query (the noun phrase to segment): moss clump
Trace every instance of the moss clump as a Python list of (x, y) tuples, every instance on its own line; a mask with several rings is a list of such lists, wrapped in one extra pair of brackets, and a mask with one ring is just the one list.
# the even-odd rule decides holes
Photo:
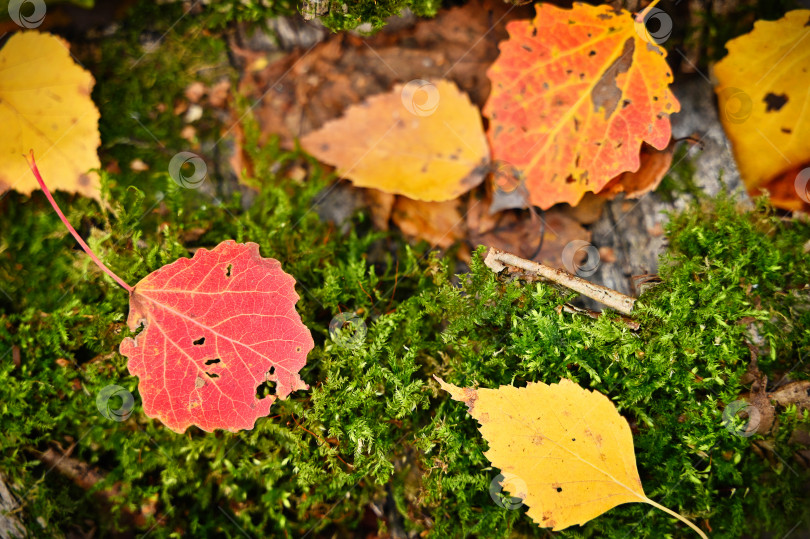
[[(246, 125), (244, 149), (252, 158), (259, 190), (249, 205), (242, 195), (182, 189), (164, 172), (172, 155), (189, 144), (176, 135), (182, 125), (171, 111), (184, 86), (223, 53), (222, 45), (181, 20), (162, 40), (179, 54), (134, 54), (133, 46), (164, 34), (163, 14), (178, 7), (140, 4), (135, 18), (100, 52), (95, 97), (102, 111), (103, 155), (124, 165), (137, 157), (153, 165), (149, 173), (103, 174), (105, 209), (85, 199), (56, 194), (72, 223), (113, 270), (131, 284), (170, 261), (226, 239), (256, 242), (298, 280), (301, 314), (317, 343), (301, 375), (313, 388), (278, 404), (250, 432), (205, 434), (195, 428), (180, 436), (142, 415), (136, 384), (116, 350), (126, 331), (127, 296), (82, 254), (39, 192), (29, 198), (12, 193), (0, 200), (0, 466), (23, 505), (21, 514), (34, 535), (47, 536), (66, 530), (136, 528), (153, 536), (241, 536), (361, 535), (392, 526), (435, 536), (544, 536), (519, 510), (503, 510), (489, 495), (496, 474), (483, 455), (487, 447), (463, 407), (435, 388), (432, 373), (456, 384), (489, 387), (568, 378), (609, 395), (633, 427), (637, 459), (647, 495), (714, 530), (713, 537), (732, 537), (764, 530), (778, 537), (808, 520), (807, 472), (793, 458), (800, 447), (790, 435), (810, 419), (793, 408), (779, 409), (775, 431), (747, 438), (734, 435), (722, 425), (723, 408), (750, 388), (743, 380), (755, 345), (760, 370), (772, 381), (809, 378), (809, 258), (802, 248), (810, 238), (810, 224), (782, 219), (761, 204), (745, 213), (726, 198), (693, 206), (668, 225), (670, 246), (661, 269), (662, 282), (639, 299), (635, 315), (642, 327), (636, 333), (612, 315), (593, 320), (556, 311), (570, 296), (542, 284), (526, 284), (493, 275), (476, 256), (469, 273), (454, 277), (448, 263), (390, 233), (374, 232), (365, 214), (355, 215), (347, 230), (319, 221), (311, 200), (330, 183), (315, 162), (297, 152), (284, 152), (272, 143), (259, 147), (257, 132)], [(582, 527), (562, 532), (569, 537), (693, 536), (663, 513), (632, 503), (616, 508)], [(88, 492), (38, 459), (48, 448), (66, 449), (75, 444), (70, 457), (89, 464), (104, 478)], [(111, 421), (98, 412), (96, 397), (112, 383), (128, 389), (136, 398), (132, 416), (122, 422)], [(355, 313), (369, 328), (364, 339), (331, 339), (327, 327), (338, 313)], [(303, 181), (287, 178), (291, 168), (307, 172)], [(161, 144), (130, 119), (133, 111)], [(158, 30), (142, 30), (149, 20), (157, 20)], [(99, 502), (100, 492), (117, 493)]]
[(353, 29), (364, 23), (369, 23), (374, 31), (383, 27), (387, 18), (399, 15), (407, 8), (411, 10), (415, 15), (423, 17), (434, 17), (442, 4), (440, 0), (352, 0), (345, 2), (331, 2), (330, 9), (321, 19), (324, 25), (331, 30), (336, 31)]
[[(312, 388), (280, 403), (251, 432), (206, 434), (195, 429), (178, 436), (143, 415), (137, 405), (137, 380), (127, 375), (124, 358), (115, 352), (125, 330), (126, 295), (89, 263), (38, 193), (28, 201), (13, 193), (2, 200), (0, 264), (4, 293), (0, 299), (1, 467), (24, 502), (25, 521), (40, 535), (83, 525), (88, 519), (107, 531), (126, 524), (126, 515), (149, 505), (142, 528), (162, 537), (181, 529), (194, 534), (239, 535), (239, 527), (255, 535), (352, 534), (378, 526), (368, 513), (372, 505), (388, 515), (388, 524), (437, 536), (542, 534), (520, 511), (503, 509), (490, 499), (490, 483), (496, 474), (483, 456), (486, 446), (461, 404), (449, 400), (429, 381), (436, 372), (452, 383), (490, 387), (534, 381), (555, 382), (564, 376), (608, 395), (632, 424), (641, 478), (650, 497), (712, 527), (715, 537), (736, 537), (741, 528), (783, 533), (807, 516), (807, 473), (794, 462), (790, 433), (810, 418), (779, 408), (777, 430), (767, 436), (737, 437), (722, 426), (723, 407), (748, 389), (741, 381), (749, 363), (752, 324), (760, 336), (759, 368), (774, 381), (789, 371), (795, 379), (808, 379), (806, 359), (810, 346), (807, 291), (799, 286), (810, 279), (808, 256), (801, 248), (810, 237), (809, 224), (779, 219), (761, 205), (746, 214), (724, 199), (691, 208), (668, 225), (670, 248), (661, 271), (662, 282), (639, 299), (636, 314), (642, 328), (636, 333), (612, 315), (595, 320), (556, 312), (569, 297), (546, 285), (508, 282), (489, 271), (476, 256), (469, 273), (454, 279), (443, 260), (373, 231), (362, 214), (346, 234), (319, 220), (309, 202), (327, 181), (306, 157), (268, 147), (251, 149), (265, 175), (253, 205), (244, 210), (238, 193), (218, 204), (200, 205), (198, 192), (180, 189), (165, 174), (152, 177), (166, 198), (149, 212), (142, 192), (103, 178), (112, 208), (108, 212), (85, 200), (57, 197), (96, 251), (130, 283), (195, 248), (230, 238), (260, 243), (263, 255), (276, 257), (298, 281), (300, 311), (317, 342), (302, 375)], [(688, 535), (688, 531), (663, 514), (638, 504), (624, 505), (565, 535), (597, 537)], [(118, 487), (110, 510), (89, 501), (93, 497), (36, 459), (47, 448), (74, 444), (73, 455), (105, 474), (95, 491)], [(126, 422), (109, 421), (97, 411), (96, 395), (113, 383), (136, 395), (136, 410)], [(329, 339), (328, 323), (339, 312), (356, 313), (369, 328), (362, 342)], [(292, 164), (310, 171), (304, 183), (283, 178)], [(762, 459), (752, 447), (762, 441), (780, 458)]]
[(365, 23), (373, 31), (381, 29), (389, 17), (400, 15), (404, 10), (408, 9), (418, 16), (433, 17), (442, 6), (441, 0), (313, 0), (309, 2), (294, 2), (290, 0), (261, 0), (257, 1), (231, 0), (220, 0), (205, 3), (203, 10), (206, 27), (220, 29), (234, 22), (242, 22), (259, 25), (264, 25), (268, 19), (279, 16), (291, 16), (299, 12), (318, 17), (325, 27), (335, 32), (354, 29)]

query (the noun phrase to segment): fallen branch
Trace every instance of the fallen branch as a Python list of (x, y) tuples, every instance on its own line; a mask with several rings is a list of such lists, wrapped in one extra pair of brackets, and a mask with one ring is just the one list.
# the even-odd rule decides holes
[(497, 273), (509, 266), (515, 267), (544, 279), (561, 285), (589, 298), (599, 302), (625, 315), (631, 315), (635, 299), (614, 290), (595, 284), (562, 270), (552, 268), (491, 247), (485, 259), (485, 264), (492, 270)]

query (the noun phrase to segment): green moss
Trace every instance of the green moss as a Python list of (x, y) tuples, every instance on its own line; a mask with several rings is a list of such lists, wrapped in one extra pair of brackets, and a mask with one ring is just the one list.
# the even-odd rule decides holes
[[(244, 210), (239, 197), (187, 211), (195, 191), (169, 188), (155, 211), (161, 219), (144, 219), (145, 195), (103, 177), (112, 208), (108, 213), (84, 199), (56, 196), (103, 259), (130, 283), (197, 246), (211, 246), (226, 238), (259, 242), (263, 255), (277, 257), (298, 282), (299, 310), (317, 342), (302, 375), (312, 388), (280, 403), (251, 432), (206, 434), (194, 429), (181, 436), (144, 417), (137, 404), (131, 419), (118, 423), (102, 417), (94, 399), (105, 385), (120, 384), (137, 396), (137, 381), (126, 373), (125, 359), (114, 352), (125, 333), (126, 294), (88, 262), (39, 194), (4, 198), (0, 337), (5, 347), (0, 377), (2, 467), (25, 502), (24, 515), (32, 527), (40, 516), (50, 529), (65, 529), (89, 519), (108, 529), (124, 523), (122, 510), (136, 511), (151, 498), (165, 522), (151, 533), (169, 537), (176, 528), (195, 534), (240, 535), (238, 526), (252, 534), (358, 533), (370, 503), (391, 508), (403, 527), (437, 536), (541, 534), (521, 511), (501, 509), (490, 497), (490, 483), (496, 474), (483, 455), (486, 445), (463, 407), (436, 390), (430, 375), (437, 373), (454, 383), (487, 387), (568, 378), (609, 395), (633, 426), (639, 468), (648, 496), (699, 521), (708, 519), (716, 537), (736, 537), (740, 528), (784, 533), (807, 515), (806, 472), (797, 472), (787, 440), (793, 428), (809, 421), (782, 409), (780, 428), (769, 437), (736, 437), (722, 426), (722, 408), (747, 390), (740, 380), (749, 362), (749, 325), (755, 321), (769, 352), (760, 357), (759, 367), (774, 380), (792, 369), (793, 377), (807, 379), (808, 325), (807, 295), (795, 287), (810, 279), (808, 257), (801, 248), (810, 236), (808, 224), (779, 219), (760, 204), (754, 212), (741, 213), (727, 199), (693, 207), (669, 224), (670, 248), (661, 271), (663, 282), (639, 299), (636, 316), (643, 326), (635, 333), (611, 315), (595, 320), (556, 312), (567, 298), (546, 285), (501, 281), (475, 258), (470, 272), (455, 282), (444, 261), (372, 232), (361, 214), (345, 235), (317, 218), (308, 201), (327, 183), (316, 165), (299, 154), (279, 152), (271, 146), (252, 150), (262, 170), (281, 173), (264, 177), (253, 205)], [(689, 535), (685, 529), (664, 514), (633, 503), (618, 507), (582, 527), (563, 532), (572, 537)], [(99, 510), (88, 494), (35, 460), (38, 450), (77, 441), (73, 455), (107, 474), (99, 489), (121, 485), (114, 511)], [(343, 346), (328, 337), (327, 325), (338, 312), (357, 312), (369, 327), (361, 346)], [(774, 444), (775, 464), (756, 455), (751, 446), (759, 439)], [(283, 171), (293, 163), (310, 171), (304, 183), (284, 179)], [(192, 243), (182, 238), (194, 226), (207, 230)], [(10, 361), (12, 344), (19, 351), (19, 367)]]
[[(200, 76), (231, 76), (223, 63), (224, 45), (183, 19), (170, 31), (162, 21), (183, 15), (179, 5), (158, 6), (143, 2), (96, 58), (90, 49), (82, 56), (100, 80), (93, 95), (102, 110), (103, 157), (121, 164), (122, 173), (102, 174), (105, 206), (57, 192), (56, 197), (73, 224), (114, 271), (132, 284), (166, 263), (226, 239), (258, 242), (264, 256), (276, 257), (298, 282), (299, 310), (317, 343), (301, 375), (312, 387), (278, 403), (250, 432), (206, 434), (194, 428), (179, 436), (142, 414), (137, 386), (116, 348), (126, 334), (127, 296), (80, 252), (42, 195), (6, 195), (0, 203), (0, 468), (23, 503), (22, 516), (37, 536), (96, 525), (102, 535), (133, 526), (126, 515), (154, 503), (157, 511), (136, 528), (153, 536), (253, 536), (354, 535), (373, 533), (378, 525), (372, 506), (396, 518), (386, 525), (438, 536), (544, 536), (520, 510), (506, 510), (492, 501), (490, 486), (497, 473), (483, 456), (487, 446), (463, 406), (435, 388), (433, 373), (457, 384), (487, 387), (569, 378), (608, 395), (633, 425), (637, 460), (647, 496), (713, 528), (713, 537), (738, 537), (741, 530), (782, 535), (798, 524), (808, 527), (807, 471), (796, 464), (790, 434), (810, 419), (780, 408), (778, 428), (770, 436), (738, 437), (722, 426), (722, 409), (749, 389), (741, 380), (749, 364), (752, 325), (761, 339), (759, 367), (773, 382), (789, 372), (794, 379), (809, 379), (810, 313), (805, 285), (810, 279), (810, 260), (802, 248), (810, 238), (810, 225), (774, 216), (762, 202), (746, 213), (726, 199), (700, 202), (674, 218), (668, 227), (669, 248), (661, 268), (662, 282), (637, 301), (638, 333), (610, 314), (597, 320), (556, 312), (570, 297), (546, 285), (509, 282), (486, 269), (477, 255), (468, 274), (453, 276), (450, 261), (406, 244), (395, 234), (375, 232), (363, 212), (354, 216), (347, 230), (319, 221), (311, 200), (332, 182), (308, 156), (282, 150), (273, 140), (260, 147), (256, 127), (246, 123), (244, 148), (254, 163), (255, 178), (245, 179), (259, 190), (249, 202), (211, 171), (215, 194), (180, 188), (166, 173), (169, 158), (190, 144), (177, 135), (184, 124), (172, 112), (186, 85)], [(582, 527), (561, 532), (568, 537), (692, 537), (691, 532), (662, 513), (638, 504), (619, 506)], [(105, 473), (105, 480), (89, 493), (36, 459), (43, 450), (74, 444), (72, 456)], [(96, 395), (113, 383), (133, 393), (137, 405), (128, 421), (114, 422), (98, 413)], [(328, 325), (337, 313), (356, 313), (369, 328), (358, 347), (330, 339)], [(680, 167), (666, 190), (693, 192), (689, 167)], [(162, 37), (165, 54), (142, 53), (141, 43)], [(108, 508), (93, 496), (115, 485), (119, 493)], [(148, 173), (133, 173), (125, 166), (136, 157), (152, 165)], [(202, 119), (201, 138), (220, 130), (215, 117)], [(770, 459), (756, 454), (753, 444), (771, 445)], [(302, 182), (287, 177), (291, 168), (307, 173)]]
[(353, 29), (364, 23), (369, 23), (374, 31), (384, 27), (386, 18), (399, 15), (406, 8), (411, 10), (415, 15), (425, 17), (434, 17), (442, 4), (440, 0), (352, 0), (347, 2), (331, 1), (329, 12), (320, 19), (326, 27), (334, 31)]

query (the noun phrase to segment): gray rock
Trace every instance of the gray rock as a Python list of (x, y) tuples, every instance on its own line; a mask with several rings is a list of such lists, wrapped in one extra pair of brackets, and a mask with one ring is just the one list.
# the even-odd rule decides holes
[[(658, 258), (665, 251), (666, 243), (661, 229), (667, 220), (666, 212), (683, 210), (693, 197), (680, 193), (674, 201), (668, 202), (659, 194), (654, 192), (635, 200), (619, 198), (606, 204), (604, 213), (592, 228), (593, 237), (592, 242), (595, 246), (612, 248), (616, 259), (613, 263), (600, 263), (598, 270), (587, 279), (630, 295), (637, 295), (638, 291), (632, 279), (634, 275), (655, 274), (658, 269)], [(751, 204), (744, 190), (731, 150), (730, 144), (718, 119), (713, 88), (706, 79), (696, 78), (677, 85), (673, 89), (681, 104), (681, 112), (672, 116), (673, 138), (695, 136), (700, 144), (693, 144), (684, 158), (691, 160), (695, 168), (694, 182), (704, 192), (713, 196), (724, 190), (730, 192), (743, 203)], [(591, 309), (602, 309), (598, 304), (584, 302)]]

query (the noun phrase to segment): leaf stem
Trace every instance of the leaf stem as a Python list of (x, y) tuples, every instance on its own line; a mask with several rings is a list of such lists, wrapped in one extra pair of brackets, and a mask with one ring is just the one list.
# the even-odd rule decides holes
[(708, 539), (707, 535), (703, 531), (690, 521), (681, 515), (667, 508), (648, 498), (644, 497), (643, 500), (644, 502), (649, 504), (658, 509), (663, 511), (679, 520), (691, 528), (703, 539)]
[(652, 10), (660, 0), (653, 0), (649, 5), (636, 15), (635, 20), (639, 23), (643, 23), (646, 16), (648, 12)]
[(38, 169), (34, 157), (33, 151), (31, 149), (29, 166), (48, 200), (64, 224), (85, 252), (94, 261), (96, 265), (117, 282), (122, 287), (132, 294), (133, 289), (117, 275), (108, 268), (93, 252), (69, 222), (55, 201), (44, 182)]
[(566, 287), (626, 315), (631, 315), (635, 299), (612, 289), (593, 283), (562, 270), (555, 269), (545, 265), (521, 258), (515, 255), (491, 247), (485, 259), (485, 264), (496, 273), (508, 266), (512, 266), (534, 274), (542, 278)]

